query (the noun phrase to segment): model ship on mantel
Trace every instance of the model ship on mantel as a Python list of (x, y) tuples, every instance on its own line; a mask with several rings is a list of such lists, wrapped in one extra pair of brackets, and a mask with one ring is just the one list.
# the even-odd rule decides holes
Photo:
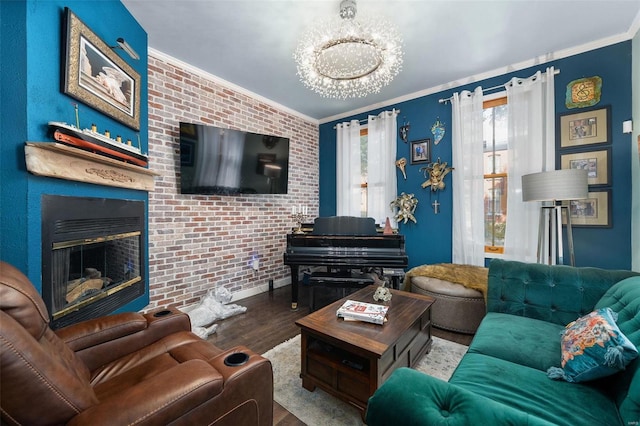
[(148, 165), (148, 156), (142, 153), (140, 148), (130, 145), (130, 141), (126, 143), (110, 138), (108, 134), (105, 135), (98, 133), (96, 128), (93, 124), (91, 129), (85, 129), (81, 130), (77, 127), (66, 123), (52, 121), (47, 124), (53, 133), (54, 139), (64, 144), (73, 146), (81, 149), (99, 154), (122, 161), (145, 167)]

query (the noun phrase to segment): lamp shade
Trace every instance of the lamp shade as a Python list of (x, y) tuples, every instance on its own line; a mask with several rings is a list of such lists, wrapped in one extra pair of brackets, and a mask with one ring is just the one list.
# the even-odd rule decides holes
[(587, 198), (588, 192), (587, 170), (583, 169), (564, 169), (535, 173), (522, 176), (522, 193), (523, 201), (533, 201), (570, 200), (583, 199)]

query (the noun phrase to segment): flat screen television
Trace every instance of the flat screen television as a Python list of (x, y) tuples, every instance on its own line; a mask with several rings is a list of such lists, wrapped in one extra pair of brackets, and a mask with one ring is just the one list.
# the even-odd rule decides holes
[(186, 194), (232, 195), (247, 194), (286, 194), (288, 185), (289, 138), (273, 136), (223, 128), (210, 125), (185, 123), (180, 123), (180, 193)]

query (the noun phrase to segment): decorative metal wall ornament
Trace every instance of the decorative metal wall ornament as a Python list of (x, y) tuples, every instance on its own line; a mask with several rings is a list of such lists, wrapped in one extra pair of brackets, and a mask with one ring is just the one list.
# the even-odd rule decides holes
[(566, 97), (565, 106), (570, 109), (587, 107), (595, 105), (600, 101), (602, 84), (602, 79), (598, 76), (592, 76), (594, 77), (583, 78), (574, 80), (567, 84)]
[(401, 139), (404, 143), (408, 143), (408, 136), (410, 128), (410, 123), (406, 121), (406, 117), (404, 117), (404, 121), (402, 126), (400, 127), (399, 132)]
[(433, 162), (426, 166), (419, 169), (419, 170), (424, 172), (424, 175), (427, 180), (421, 184), (422, 188), (430, 187), (432, 192), (433, 191), (443, 190), (445, 187), (444, 179), (447, 174), (451, 172), (455, 168), (447, 166), (447, 162), (442, 162), (439, 157), (437, 162)]
[(414, 198), (414, 194), (407, 194), (403, 193), (390, 203), (391, 210), (394, 214), (394, 218), (397, 223), (403, 222), (405, 225), (409, 219), (410, 220), (417, 224), (417, 221), (414, 215), (415, 210), (418, 203), (418, 199)]
[(434, 145), (438, 145), (444, 136), (446, 132), (445, 125), (440, 121), (438, 116), (436, 121), (431, 127), (431, 131), (434, 137)]
[(402, 157), (395, 162), (396, 167), (398, 167), (403, 175), (405, 181), (407, 179), (406, 174), (405, 165), (406, 167), (407, 162), (406, 158)]

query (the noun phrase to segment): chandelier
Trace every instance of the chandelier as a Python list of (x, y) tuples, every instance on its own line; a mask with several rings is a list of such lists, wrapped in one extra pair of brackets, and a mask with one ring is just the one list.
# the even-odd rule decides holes
[(340, 5), (339, 19), (327, 20), (308, 30), (303, 36), (294, 54), (298, 76), (305, 85), (323, 97), (344, 99), (367, 96), (372, 93), (378, 93), (382, 87), (388, 85), (399, 72), (403, 61), (402, 40), (397, 30), (389, 23), (382, 19), (367, 17), (356, 20), (356, 0), (343, 0)]

